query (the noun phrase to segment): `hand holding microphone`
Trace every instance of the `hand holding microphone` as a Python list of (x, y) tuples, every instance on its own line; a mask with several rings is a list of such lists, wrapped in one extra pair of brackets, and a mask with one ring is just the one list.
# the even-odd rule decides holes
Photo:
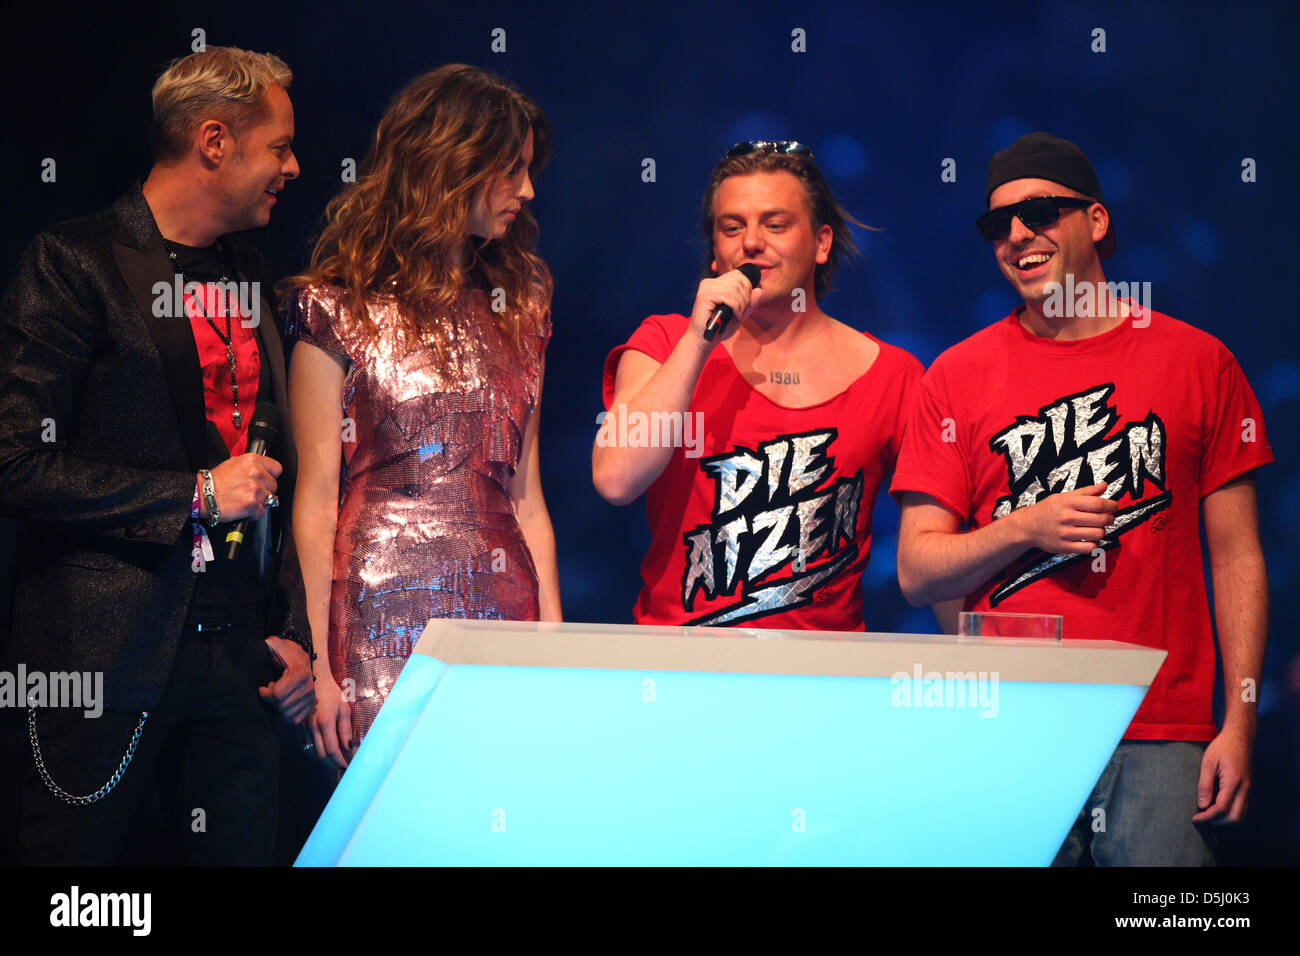
[(697, 293), (696, 312), (700, 309), (701, 303), (714, 305), (703, 328), (703, 336), (706, 341), (713, 341), (738, 314), (743, 315), (756, 301), (751, 293), (759, 289), (761, 274), (759, 267), (752, 263), (744, 263), (734, 271), (712, 279), (703, 280)]
[[(277, 437), (281, 419), (278, 407), (268, 402), (258, 402), (249, 429), (246, 456), (264, 456)], [(275, 467), (273, 472), (266, 467), (266, 474), (262, 476), (262, 490), (267, 492), (261, 506), (254, 513), (257, 518), (264, 513), (265, 507), (278, 505), (274, 493), (276, 489), (275, 480), (281, 470), (278, 463), (268, 457), (267, 462)], [(227, 559), (234, 561), (240, 552), (250, 519), (245, 517), (226, 532)]]

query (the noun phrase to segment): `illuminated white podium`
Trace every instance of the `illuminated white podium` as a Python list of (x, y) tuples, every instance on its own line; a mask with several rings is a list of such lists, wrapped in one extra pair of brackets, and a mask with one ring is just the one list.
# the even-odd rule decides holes
[(1116, 642), (966, 639), (946, 636), (432, 620), (297, 860), (297, 865), (817, 865), (1046, 865), (1051, 861), (1164, 659), (1165, 652)]

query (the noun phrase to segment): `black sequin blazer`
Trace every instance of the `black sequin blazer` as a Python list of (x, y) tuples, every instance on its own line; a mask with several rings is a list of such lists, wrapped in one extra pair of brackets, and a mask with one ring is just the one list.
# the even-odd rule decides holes
[[(30, 243), (0, 304), (0, 513), (19, 520), (10, 663), (23, 662), (30, 671), (103, 671), (105, 707), (117, 710), (145, 710), (156, 702), (168, 678), (197, 577), (191, 566), (192, 529), (189, 520), (198, 468), (205, 467), (206, 413), (197, 351), (189, 321), (155, 316), (155, 286), (173, 282), (173, 272), (158, 228), (138, 184), (109, 209), (46, 229)], [(288, 524), (297, 459), (288, 423), (284, 353), (272, 306), (264, 300), (256, 334), (263, 361), (269, 363), (273, 399), (285, 415), (272, 456), (284, 466), (271, 530), (278, 563), (266, 631), (311, 646), (300, 570)], [(249, 243), (230, 235), (223, 240), (237, 278), (262, 281), (263, 297), (270, 295), (261, 258)]]

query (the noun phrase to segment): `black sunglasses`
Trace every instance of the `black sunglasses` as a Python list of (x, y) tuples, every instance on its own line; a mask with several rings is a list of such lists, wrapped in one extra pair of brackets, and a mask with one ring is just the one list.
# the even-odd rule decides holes
[(737, 143), (727, 150), (724, 158), (728, 159), (757, 152), (769, 152), (804, 156), (813, 160), (813, 154), (811, 148), (804, 144), (794, 141), (766, 141), (758, 140)]
[(1009, 233), (1013, 216), (1020, 219), (1025, 226), (1031, 229), (1039, 229), (1057, 221), (1063, 208), (1084, 208), (1094, 204), (1096, 200), (1070, 197), (1046, 196), (1031, 198), (1012, 204), (987, 211), (976, 219), (976, 224), (982, 238), (991, 242), (1006, 237)]

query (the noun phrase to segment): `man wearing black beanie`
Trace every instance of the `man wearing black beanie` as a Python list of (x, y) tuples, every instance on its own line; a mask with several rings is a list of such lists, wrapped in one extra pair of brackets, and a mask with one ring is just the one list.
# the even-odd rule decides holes
[[(1108, 639), (1161, 648), (1168, 656), (1055, 858), (1060, 865), (1211, 865), (1216, 861), (1210, 822), (1236, 822), (1246, 809), (1267, 616), (1266, 572), (1259, 542), (1253, 469), (1272, 461), (1259, 406), (1234, 356), (1215, 337), (1150, 308), (1149, 283), (1108, 283), (1100, 263), (1115, 251), (1115, 233), (1093, 165), (1073, 142), (1040, 132), (1026, 135), (991, 159), (979, 232), (993, 247), (999, 268), (1025, 302), (1012, 313), (943, 353), (926, 373), (890, 489), (903, 505), (897, 569), (904, 594), (915, 605), (964, 597), (965, 610), (1060, 614), (1064, 639)], [(1227, 700), (1222, 728), (1213, 721), (1214, 637), (1202, 570), (1199, 521), (1205, 521)]]

